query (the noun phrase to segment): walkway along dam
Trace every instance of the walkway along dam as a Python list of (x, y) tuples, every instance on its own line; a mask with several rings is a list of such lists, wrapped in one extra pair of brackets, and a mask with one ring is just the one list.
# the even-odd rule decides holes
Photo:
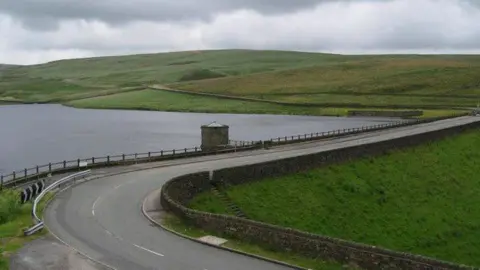
[(480, 127), (480, 118), (471, 115), (414, 125), (410, 125), (376, 131), (301, 143), (281, 145), (266, 149), (228, 153), (209, 156), (196, 156), (188, 158), (93, 169), (92, 174), (87, 180), (64, 190), (49, 204), (44, 215), (44, 221), (50, 232), (67, 244), (92, 259), (111, 269), (159, 269), (178, 270), (197, 269), (201, 270), (244, 269), (292, 269), (287, 266), (273, 263), (208, 246), (179, 237), (152, 224), (141, 212), (145, 198), (153, 192), (158, 195), (150, 207), (164, 208), (202, 228), (218, 231), (234, 236), (293, 250), (308, 256), (320, 255), (334, 260), (354, 262), (363, 268), (416, 269), (467, 269), (471, 268), (419, 256), (397, 252), (274, 226), (244, 219), (199, 212), (185, 207), (186, 203), (196, 194), (211, 187), (213, 183), (239, 184), (260, 180), (264, 177), (281, 175), (367, 155), (377, 155), (396, 148), (411, 146), (427, 141), (441, 138), (461, 131)]

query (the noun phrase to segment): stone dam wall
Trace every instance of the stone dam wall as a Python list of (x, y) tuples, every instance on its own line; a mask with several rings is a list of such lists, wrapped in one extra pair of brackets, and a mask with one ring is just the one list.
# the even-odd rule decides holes
[(413, 117), (422, 116), (424, 112), (419, 110), (413, 111), (406, 111), (384, 110), (349, 110), (347, 114), (349, 116), (353, 116), (374, 117), (399, 117), (406, 118)]
[(211, 189), (213, 182), (238, 185), (261, 180), (270, 177), (275, 177), (362, 157), (374, 155), (381, 155), (393, 150), (408, 147), (435, 140), (471, 129), (480, 129), (480, 121), (470, 124), (396, 139), (317, 153), (267, 162), (222, 169), (214, 171), (211, 180), (209, 171), (184, 175), (168, 181), (162, 188), (160, 201), (163, 208), (190, 223), (205, 230), (218, 232), (223, 235), (252, 242), (279, 250), (295, 252), (311, 258), (321, 258), (346, 263), (351, 263), (365, 269), (475, 269), (475, 268), (456, 264), (422, 256), (389, 250), (382, 248), (309, 233), (297, 230), (237, 217), (203, 212), (191, 209), (187, 207), (189, 201), (198, 194)]

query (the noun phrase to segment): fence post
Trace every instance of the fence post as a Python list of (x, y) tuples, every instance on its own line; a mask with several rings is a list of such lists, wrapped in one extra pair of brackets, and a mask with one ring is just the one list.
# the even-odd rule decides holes
[(185, 153), (187, 153), (187, 148), (184, 149)]
[(122, 154), (122, 161), (125, 161), (125, 154)]
[(14, 170), (13, 172), (13, 178), (15, 181), (16, 178), (16, 174)]
[(163, 150), (160, 151), (162, 158), (163, 156)]
[(172, 152), (173, 155), (175, 155), (175, 149), (173, 149)]
[(95, 158), (93, 157), (90, 159), (92, 160), (92, 164), (95, 164)]
[(80, 167), (80, 159), (77, 159), (77, 167)]
[(151, 156), (151, 152), (148, 152), (148, 158), (152, 157)]
[(24, 172), (24, 178), (28, 177), (27, 176), (27, 170), (25, 167)]
[(39, 174), (39, 166), (37, 164), (36, 169), (36, 174)]
[(52, 170), (51, 166), (52, 167), (51, 163), (49, 163), (49, 164), (49, 172), (53, 171)]
[(64, 159), (63, 163), (63, 167), (65, 170), (66, 166), (66, 161)]
[(110, 164), (110, 156), (108, 154), (107, 159), (107, 164)]

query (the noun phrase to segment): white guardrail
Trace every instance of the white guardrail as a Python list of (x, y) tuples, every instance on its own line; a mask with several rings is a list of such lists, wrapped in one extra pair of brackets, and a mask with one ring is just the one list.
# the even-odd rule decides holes
[(44, 223), (41, 219), (37, 214), (37, 207), (42, 198), (49, 192), (62, 185), (67, 184), (75, 183), (75, 180), (82, 177), (83, 178), (86, 176), (91, 174), (91, 170), (85, 170), (87, 171), (82, 171), (65, 177), (53, 183), (47, 187), (35, 198), (32, 209), (32, 217), (34, 221), (35, 225), (25, 230), (24, 231), (24, 235), (27, 236), (31, 235), (43, 229), (44, 227)]

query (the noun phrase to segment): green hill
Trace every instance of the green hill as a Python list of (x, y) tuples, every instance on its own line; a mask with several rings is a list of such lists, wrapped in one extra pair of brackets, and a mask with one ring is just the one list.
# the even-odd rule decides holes
[[(143, 90), (145, 85), (160, 85), (186, 90), (293, 103), (314, 103), (321, 107), (334, 103), (332, 107), (345, 108), (370, 105), (429, 107), (473, 107), (476, 103), (475, 98), (480, 95), (480, 80), (477, 75), (480, 70), (480, 56), (444, 55), (421, 56), (415, 55), (344, 55), (282, 51), (226, 50), (194, 51), (63, 60), (37, 65), (9, 68), (3, 71), (0, 83), (0, 100), (14, 100), (26, 102), (66, 102), (79, 100), (70, 104), (81, 107), (90, 107), (104, 101), (119, 109), (125, 106), (114, 102), (123, 99), (122, 93)], [(152, 94), (137, 94), (137, 104), (133, 103), (124, 108), (165, 109), (160, 106), (145, 106), (146, 101), (151, 101)], [(219, 102), (215, 99), (207, 101), (203, 106), (216, 110), (211, 104)], [(240, 112), (249, 112), (251, 104), (247, 101)], [(177, 102), (183, 105), (184, 94), (177, 94)], [(177, 110), (192, 110), (187, 102)], [(155, 100), (161, 103), (163, 95), (159, 94)], [(111, 101), (105, 98), (113, 94)], [(293, 111), (301, 111), (300, 106)], [(282, 111), (290, 111), (289, 106)]]
[(332, 55), (288, 52), (235, 50), (225, 51), (194, 51), (167, 53), (120, 56), (66, 60), (56, 61), (40, 65), (24, 66), (6, 71), (0, 84), (0, 97), (28, 101), (42, 102), (68, 100), (100, 95), (107, 93), (120, 92), (128, 87), (157, 83), (165, 84), (192, 79), (197, 79), (250, 74), (257, 72), (270, 71), (309, 65), (322, 60), (329, 61), (339, 56)]
[(0, 71), (13, 68), (13, 67), (17, 67), (16, 65), (2, 64), (0, 64)]
[[(480, 267), (480, 197), (479, 168), (480, 152), (480, 130), (475, 130), (436, 142), (374, 158), (367, 158), (274, 179), (268, 179), (226, 189), (228, 196), (252, 219), (323, 235), (355, 241), (406, 252), (420, 254), (445, 260)], [(212, 193), (204, 193), (193, 199), (191, 206), (200, 210), (225, 214), (226, 205)]]

